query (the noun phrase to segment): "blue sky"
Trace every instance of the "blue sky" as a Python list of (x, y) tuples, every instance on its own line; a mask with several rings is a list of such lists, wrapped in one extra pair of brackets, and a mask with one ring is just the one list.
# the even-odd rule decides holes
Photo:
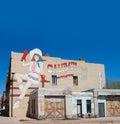
[(43, 53), (49, 53), (53, 57), (60, 57), (66, 59), (77, 60), (82, 57), (86, 59), (87, 62), (94, 63), (100, 63), (105, 64), (105, 68), (106, 78), (120, 79), (120, 57), (119, 53), (120, 49), (120, 4), (119, 0), (27, 0), (22, 1), (17, 0), (13, 1), (11, 0), (5, 1), (7, 0), (1, 0), (0, 3), (0, 48), (0, 96), (5, 88), (6, 76), (8, 70), (10, 55), (11, 51), (19, 52), (23, 52), (24, 48), (30, 50), (34, 48), (40, 48)]

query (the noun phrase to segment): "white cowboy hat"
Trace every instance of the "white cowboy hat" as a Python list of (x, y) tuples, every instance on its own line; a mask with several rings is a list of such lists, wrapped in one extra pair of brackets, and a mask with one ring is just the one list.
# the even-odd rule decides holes
[(36, 48), (30, 51), (30, 58), (32, 59), (34, 54), (38, 54), (38, 55), (42, 56), (42, 51), (40, 49)]

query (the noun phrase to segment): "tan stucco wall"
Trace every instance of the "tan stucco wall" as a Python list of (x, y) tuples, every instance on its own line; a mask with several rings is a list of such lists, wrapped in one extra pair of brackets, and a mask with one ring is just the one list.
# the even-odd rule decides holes
[[(43, 59), (47, 61), (44, 62), (44, 74), (46, 75), (46, 79), (51, 82), (47, 83), (45, 83), (45, 88), (71, 88), (73, 92), (74, 90), (75, 92), (79, 91), (82, 91), (94, 88), (99, 88), (99, 72), (103, 73), (102, 74), (102, 76), (103, 88), (105, 85), (105, 73), (104, 66), (103, 64), (99, 64), (89, 63), (82, 61), (64, 60), (60, 58), (50, 57), (45, 57), (44, 55)], [(11, 74), (13, 71), (16, 75), (16, 73), (20, 73), (25, 74), (29, 72), (29, 66), (27, 67), (23, 67), (21, 60), (22, 53), (11, 52)], [(48, 64), (52, 64), (54, 68), (55, 64), (60, 65), (62, 64), (60, 63), (66, 63), (68, 64), (69, 62), (73, 62), (77, 63), (77, 66), (73, 67), (73, 69), (69, 68), (69, 71), (65, 71), (61, 73), (56, 72), (50, 73), (48, 71)], [(29, 99), (29, 96), (25, 96), (23, 100), (22, 99), (22, 104), (19, 109), (13, 111), (13, 115), (16, 117), (21, 117), (21, 118), (25, 116), (26, 115), (27, 107)], [(61, 75), (67, 75), (69, 74), (73, 74), (74, 76), (78, 76), (78, 86), (73, 86), (73, 77), (71, 76), (66, 78), (62, 78), (57, 80), (57, 85), (53, 85), (51, 76), (54, 75), (60, 76)], [(18, 88), (18, 84), (16, 81), (14, 82), (13, 83), (13, 87), (15, 87), (13, 95), (17, 95), (18, 96), (14, 97), (13, 102), (14, 103), (16, 99), (17, 99), (20, 94), (20, 92)], [(36, 87), (42, 87), (41, 83), (38, 85), (31, 85), (32, 88)], [(34, 89), (28, 89), (26, 93), (26, 94), (30, 94), (30, 92)], [(26, 62), (30, 62), (30, 58), (28, 54)], [(15, 76), (14, 79), (15, 81), (16, 80)], [(63, 69), (67, 69), (65, 68), (60, 68)]]
[[(59, 58), (45, 57), (44, 57), (42, 58), (46, 60), (44, 63), (44, 74), (46, 75), (46, 79), (51, 82), (50, 83), (46, 83), (45, 86), (45, 87), (52, 88), (70, 88), (74, 91), (81, 91), (94, 88), (97, 89), (99, 89), (99, 72), (103, 73), (102, 74), (103, 87), (105, 87), (105, 71), (104, 66), (103, 64), (99, 64), (89, 63), (81, 61), (65, 60)], [(20, 60), (22, 55), (23, 54), (17, 53), (12, 52), (12, 56), (11, 71), (16, 73), (20, 73), (24, 74), (29, 72), (29, 67), (24, 66), (23, 68), (22, 63)], [(48, 64), (52, 64), (54, 67), (54, 64), (59, 64), (67, 62), (65, 63), (71, 62), (75, 62), (77, 63), (77, 67), (76, 65), (75, 68), (69, 70), (61, 73), (49, 73), (47, 68)], [(55, 86), (52, 85), (52, 80), (51, 76), (54, 75), (60, 76), (61, 75), (66, 75), (69, 74), (75, 74), (73, 75), (78, 76), (78, 86), (73, 86), (73, 79), (71, 75), (69, 78), (62, 78), (57, 80), (57, 85)], [(25, 62), (29, 62), (30, 60), (29, 56), (27, 56), (27, 61)], [(17, 83), (13, 85), (17, 86)], [(41, 83), (39, 86), (41, 87)]]

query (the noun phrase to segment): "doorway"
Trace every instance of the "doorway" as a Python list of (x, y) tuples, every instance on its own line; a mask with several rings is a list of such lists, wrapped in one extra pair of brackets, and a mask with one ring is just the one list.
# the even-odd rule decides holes
[(105, 117), (105, 104), (103, 103), (98, 103), (98, 107), (99, 111), (98, 109), (99, 115), (99, 117)]
[(77, 117), (82, 117), (82, 100), (77, 100)]
[(65, 117), (65, 106), (64, 102), (66, 102), (64, 100), (65, 98), (61, 96), (62, 97), (56, 96), (46, 96), (45, 99), (45, 117), (48, 118), (59, 118), (64, 119)]

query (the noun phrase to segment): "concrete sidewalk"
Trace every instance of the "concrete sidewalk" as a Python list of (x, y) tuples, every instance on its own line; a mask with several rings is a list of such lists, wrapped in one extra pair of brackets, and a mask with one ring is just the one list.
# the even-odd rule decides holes
[(19, 121), (15, 118), (7, 117), (0, 116), (0, 124), (23, 124), (23, 123)]

